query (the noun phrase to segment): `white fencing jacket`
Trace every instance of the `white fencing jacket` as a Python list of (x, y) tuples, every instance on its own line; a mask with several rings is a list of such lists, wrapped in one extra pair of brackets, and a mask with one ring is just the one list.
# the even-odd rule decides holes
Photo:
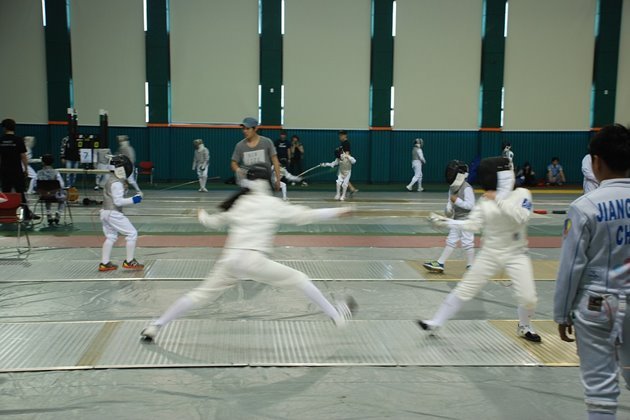
[(271, 195), (271, 188), (268, 182), (263, 180), (247, 181), (246, 187), (250, 189), (250, 192), (237, 199), (233, 206), (227, 211), (210, 215), (204, 211), (199, 212), (199, 222), (210, 229), (218, 229), (224, 226), (229, 226), (225, 249), (253, 250), (270, 253), (273, 247), (273, 241), (277, 230), (280, 224), (303, 225), (340, 216), (350, 211), (350, 207), (315, 209), (304, 206), (293, 205)]

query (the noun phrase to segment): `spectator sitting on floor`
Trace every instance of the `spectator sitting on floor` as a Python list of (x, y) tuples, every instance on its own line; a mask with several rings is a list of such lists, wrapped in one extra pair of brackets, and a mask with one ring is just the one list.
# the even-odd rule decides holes
[(523, 166), (517, 171), (516, 176), (516, 187), (532, 187), (537, 185), (537, 182), (535, 174), (529, 162), (525, 162)]
[(560, 165), (558, 157), (553, 157), (550, 164), (547, 168), (547, 185), (556, 185), (561, 186), (566, 182), (565, 177), (562, 166)]

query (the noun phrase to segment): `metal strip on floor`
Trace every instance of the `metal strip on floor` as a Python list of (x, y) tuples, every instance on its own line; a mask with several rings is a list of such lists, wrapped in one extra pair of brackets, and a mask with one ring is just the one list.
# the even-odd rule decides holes
[[(0, 282), (69, 281), (148, 280), (200, 280), (205, 278), (211, 270), (215, 260), (201, 259), (158, 259), (143, 261), (146, 265), (143, 271), (124, 270), (120, 267), (116, 271), (104, 272), (98, 272), (98, 261), (74, 261), (63, 264), (56, 264), (52, 270), (50, 261), (36, 261), (28, 263), (6, 265), (2, 265), (2, 275)], [(353, 261), (341, 260), (320, 260), (314, 261), (292, 260), (277, 260), (278, 262), (303, 272), (314, 280), (423, 280), (422, 276), (404, 261), (400, 260), (385, 260), (373, 261), (357, 260)]]
[[(346, 329), (337, 329), (328, 321), (243, 321), (179, 320), (164, 328), (154, 344), (140, 343), (139, 334), (148, 321), (131, 321), (0, 324), (0, 336), (4, 337), (0, 355), (0, 372), (116, 368), (199, 367), (224, 366), (424, 366), (538, 366), (550, 363), (554, 366), (572, 366), (570, 359), (560, 360), (565, 353), (560, 353), (553, 362), (541, 353), (532, 352), (516, 336), (510, 324), (511, 333), (488, 321), (452, 321), (435, 336), (431, 336), (420, 330), (413, 321), (352, 321)], [(551, 354), (558, 350), (546, 333), (544, 341), (536, 346)]]
[[(421, 265), (424, 263), (417, 261), (407, 261), (408, 265), (412, 268), (425, 279), (429, 281), (457, 281), (461, 280), (466, 270), (466, 261), (462, 260), (448, 260), (445, 264), (445, 271), (442, 273), (436, 273), (430, 272)], [(559, 260), (532, 260), (534, 279), (537, 281), (555, 281), (559, 265)], [(492, 281), (510, 281), (504, 272), (492, 277)]]
[(514, 332), (517, 326), (517, 321), (499, 320), (494, 320), (489, 322), (501, 331), (507, 336), (512, 338), (519, 346), (527, 351), (542, 362), (546, 366), (579, 366), (579, 360), (575, 343), (569, 343), (562, 341), (559, 337), (557, 323), (547, 320), (536, 320), (532, 321), (532, 325), (541, 336), (543, 345), (517, 338)]

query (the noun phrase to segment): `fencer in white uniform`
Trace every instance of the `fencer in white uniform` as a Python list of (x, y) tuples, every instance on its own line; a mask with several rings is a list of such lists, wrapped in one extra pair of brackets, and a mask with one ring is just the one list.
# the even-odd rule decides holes
[(599, 187), (599, 182), (595, 176), (593, 172), (592, 165), (592, 158), (589, 152), (584, 157), (582, 161), (581, 168), (583, 175), (583, 190), (585, 194)]
[(208, 168), (210, 156), (208, 150), (203, 143), (203, 139), (193, 139), (193, 145), (195, 149), (192, 167), (192, 171), (196, 171), (198, 178), (200, 187), (198, 191), (201, 192), (209, 192), (206, 188), (207, 181), (208, 175)]
[(41, 159), (34, 159), (32, 155), (32, 150), (35, 146), (36, 142), (36, 138), (32, 136), (24, 136), (24, 143), (27, 151), (26, 152), (28, 163), (28, 165), (26, 169), (27, 173), (27, 177), (30, 179), (28, 188), (26, 194), (34, 194), (35, 192), (34, 186), (36, 182), (37, 174), (31, 164), (36, 163), (41, 163)]
[[(630, 389), (630, 265), (630, 130), (619, 124), (604, 126), (592, 139), (589, 146), (594, 174), (601, 182), (599, 187), (575, 200), (570, 206), (564, 225), (563, 240), (559, 266), (555, 286), (553, 318), (558, 324), (558, 332), (563, 341), (577, 341), (577, 352), (580, 359), (580, 372), (587, 412), (589, 420), (615, 420), (621, 394), (619, 376), (623, 377), (625, 386)], [(574, 330), (575, 338), (570, 337)]]
[(508, 158), (500, 157), (493, 157), (481, 160), (478, 172), (479, 181), (486, 192), (478, 201), (466, 220), (454, 220), (435, 214), (430, 218), (435, 225), (445, 227), (457, 227), (475, 232), (483, 230), (482, 247), (478, 253), (472, 266), (464, 275), (463, 279), (445, 299), (432, 319), (418, 322), (424, 330), (435, 330), (458, 313), (464, 303), (474, 298), (490, 278), (504, 270), (511, 280), (518, 304), (518, 319), (517, 335), (530, 341), (541, 342), (541, 337), (532, 329), (530, 321), (536, 308), (537, 300), (532, 264), (528, 254), (526, 229), (532, 210), (532, 197), (529, 190), (521, 188), (514, 189), (514, 173)]
[(418, 185), (417, 190), (419, 192), (424, 191), (422, 184), (423, 177), (422, 166), (427, 163), (423, 153), (423, 139), (418, 138), (414, 140), (411, 155), (412, 153), (412, 167), (414, 174), (410, 182), (406, 187), (407, 191), (412, 191), (413, 185), (417, 182)]
[(139, 187), (136, 180), (136, 173), (135, 164), (136, 158), (135, 149), (130, 145), (129, 139), (127, 135), (118, 135), (117, 139), (119, 143), (117, 154), (121, 154), (127, 157), (131, 163), (132, 167), (132, 171), (127, 179), (127, 183), (133, 187), (138, 194), (142, 195), (142, 192)]
[(126, 258), (122, 264), (123, 268), (131, 270), (141, 270), (145, 267), (134, 258), (138, 232), (123, 212), (123, 206), (138, 204), (142, 201), (142, 195), (138, 193), (132, 197), (125, 198), (125, 184), (133, 170), (133, 166), (128, 158), (124, 155), (114, 155), (110, 161), (110, 167), (112, 174), (107, 180), (103, 189), (103, 208), (99, 211), (104, 234), (106, 238), (102, 247), (102, 256), (98, 271), (110, 271), (115, 270), (119, 267), (111, 262), (111, 253), (119, 233), (126, 236)]
[[(112, 151), (108, 148), (101, 148), (95, 150), (96, 158), (96, 169), (103, 170), (107, 170), (109, 166), (109, 162), (112, 156)], [(95, 181), (95, 185), (94, 189), (97, 190), (103, 188), (109, 177), (109, 173), (102, 173), (100, 174), (96, 174)]]
[(250, 279), (278, 287), (293, 287), (303, 292), (308, 299), (316, 305), (338, 326), (344, 326), (356, 307), (356, 302), (350, 297), (333, 305), (323, 295), (320, 291), (304, 273), (278, 263), (269, 259), (276, 231), (281, 223), (302, 225), (347, 214), (352, 210), (346, 208), (312, 209), (308, 207), (289, 204), (272, 195), (270, 183), (270, 170), (263, 164), (256, 164), (247, 170), (244, 182), (247, 187), (220, 206), (224, 211), (210, 215), (204, 210), (198, 210), (198, 218), (201, 224), (212, 229), (228, 226), (228, 235), (223, 251), (206, 280), (197, 287), (174, 302), (161, 317), (143, 330), (140, 335), (144, 340), (153, 341), (161, 328), (173, 320), (183, 315), (192, 308), (206, 302), (211, 302), (241, 279)]
[[(280, 183), (280, 187), (283, 201), (287, 201), (287, 185), (285, 181), (292, 182), (292, 183), (299, 182), (303, 181), (303, 178), (292, 174), (287, 170), (285, 166), (282, 166), (281, 162), (280, 171), (281, 178)], [(274, 165), (272, 165), (272, 174), (271, 181), (275, 186), (276, 176)]]
[(336, 200), (344, 201), (350, 180), (351, 176), (351, 171), (352, 165), (356, 163), (356, 159), (350, 155), (350, 151), (343, 151), (338, 148), (336, 151), (337, 157), (333, 162), (327, 163), (321, 163), (320, 166), (325, 167), (334, 167), (338, 166), (338, 174), (336, 182), (336, 194), (334, 198)]
[[(458, 160), (454, 160), (449, 162), (445, 171), (445, 175), (446, 181), (449, 185), (448, 198), (445, 210), (445, 216), (457, 220), (462, 220), (467, 218), (475, 203), (475, 198), (473, 188), (466, 180), (468, 176), (468, 165)], [(466, 255), (466, 268), (468, 269), (472, 266), (474, 259), (474, 233), (466, 230), (455, 227), (450, 227), (446, 241), (446, 245), (438, 260), (424, 262), (423, 267), (432, 272), (443, 273), (445, 268), (444, 265), (446, 261), (451, 255), (460, 241)]]

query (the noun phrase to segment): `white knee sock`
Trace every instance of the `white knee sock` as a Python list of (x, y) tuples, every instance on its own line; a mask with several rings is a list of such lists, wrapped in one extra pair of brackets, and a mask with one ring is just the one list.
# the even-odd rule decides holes
[(340, 196), (341, 188), (340, 184), (337, 183), (336, 186), (336, 196)]
[(283, 199), (286, 200), (287, 198), (287, 188), (285, 183), (283, 182), (281, 182), (281, 190)]
[(178, 318), (193, 308), (194, 304), (192, 299), (186, 295), (184, 295), (174, 302), (162, 315), (159, 319), (153, 322), (153, 325), (163, 326), (174, 320)]
[(519, 305), (517, 309), (518, 316), (519, 320), (519, 325), (525, 326), (529, 326), (531, 321), (531, 319), (534, 313), (534, 309), (528, 309), (525, 307), (521, 305)]
[(134, 259), (135, 250), (136, 244), (136, 240), (130, 241), (132, 240), (127, 240), (126, 245), (126, 255), (127, 259), (125, 259), (129, 262)]
[(345, 198), (348, 187), (348, 185), (343, 185), (342, 188), (342, 193), (341, 198)]
[(445, 322), (452, 318), (453, 316), (457, 314), (463, 305), (464, 301), (463, 301), (452, 292), (445, 298), (438, 310), (434, 315), (433, 319), (427, 322), (429, 325), (439, 327), (443, 326)]
[(444, 264), (447, 259), (448, 261), (448, 259), (454, 250), (456, 248), (446, 245), (441, 255), (437, 261), (441, 264)]
[(28, 189), (28, 192), (31, 193), (34, 191), (34, 187), (36, 180), (36, 178), (31, 178), (30, 181)]
[(470, 248), (465, 250), (467, 261), (467, 265), (472, 265), (474, 261), (475, 251), (474, 253), (474, 248)]
[(341, 316), (336, 309), (324, 296), (321, 292), (312, 282), (309, 281), (297, 287), (307, 296), (309, 300), (319, 307), (325, 314), (331, 318), (336, 321)]
[(101, 262), (104, 264), (110, 262), (112, 249), (115, 242), (115, 241), (110, 239), (106, 239), (102, 247), (102, 257)]
[(203, 176), (205, 177), (201, 177), (200, 181), (201, 187), (202, 189), (206, 189), (207, 179), (207, 177)]

